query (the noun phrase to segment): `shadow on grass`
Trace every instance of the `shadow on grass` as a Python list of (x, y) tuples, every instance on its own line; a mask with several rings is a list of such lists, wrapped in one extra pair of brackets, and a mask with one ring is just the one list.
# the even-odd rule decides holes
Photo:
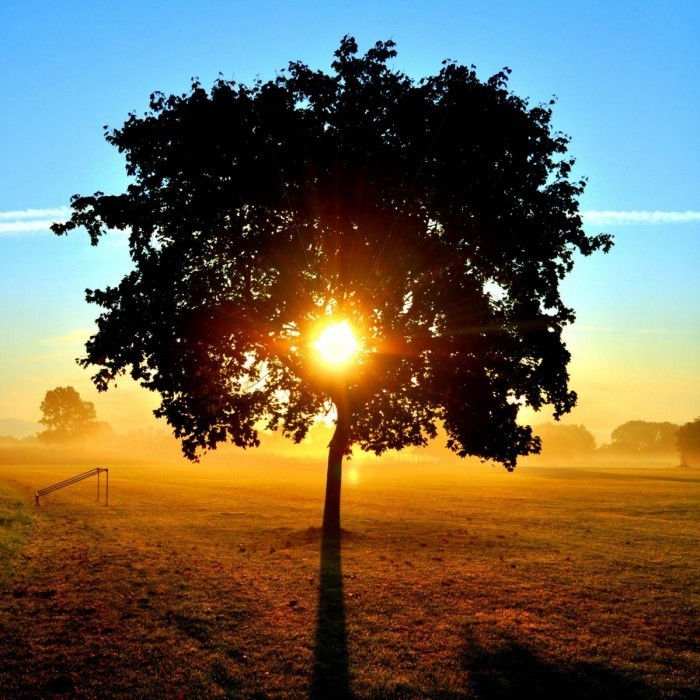
[(462, 668), (467, 671), (476, 697), (491, 698), (521, 698), (525, 700), (549, 697), (571, 700), (608, 700), (636, 698), (643, 699), (662, 698), (662, 694), (644, 683), (641, 679), (633, 679), (600, 664), (578, 661), (555, 666), (540, 657), (532, 650), (508, 637), (499, 640), (495, 644), (489, 643), (488, 648), (479, 644), (471, 634), (462, 648)]
[(339, 698), (351, 698), (348, 664), (348, 655), (341, 558), (341, 537), (322, 534), (321, 549), (318, 611), (311, 696), (318, 699)]

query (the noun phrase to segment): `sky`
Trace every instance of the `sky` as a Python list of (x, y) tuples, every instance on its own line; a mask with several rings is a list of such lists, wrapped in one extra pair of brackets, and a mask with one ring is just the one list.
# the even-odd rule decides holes
[[(343, 35), (355, 35), (362, 53), (379, 40), (394, 39), (399, 54), (391, 64), (417, 79), (438, 72), (444, 58), (475, 67), (481, 80), (508, 66), (512, 71), (509, 88), (535, 105), (556, 96), (554, 127), (571, 136), (570, 153), (576, 157), (575, 175), (588, 177), (588, 186), (580, 201), (587, 232), (610, 232), (616, 240), (612, 252), (582, 259), (562, 285), (563, 300), (577, 311), (577, 322), (565, 332), (572, 355), (571, 380), (580, 402), (564, 422), (586, 425), (602, 443), (618, 424), (634, 419), (683, 423), (700, 416), (700, 58), (700, 1), (605, 0), (576, 2), (503, 0), (336, 2), (126, 0), (121, 2), (5, 0), (0, 5), (0, 74), (4, 99), (0, 122), (0, 419), (38, 420), (44, 393), (57, 386), (73, 385), (118, 432), (157, 425), (151, 414), (158, 398), (127, 380), (105, 394), (97, 394), (86, 371), (74, 364), (99, 312), (84, 301), (84, 290), (116, 283), (130, 267), (124, 236), (115, 233), (93, 248), (82, 231), (59, 239), (47, 229), (51, 222), (65, 217), (71, 195), (122, 191), (127, 183), (122, 156), (104, 140), (103, 126), (119, 127), (132, 111), (143, 115), (151, 92), (185, 93), (196, 76), (208, 87), (219, 76), (242, 83), (270, 79), (293, 59), (326, 71)], [(548, 422), (551, 413), (523, 413), (523, 421)]]

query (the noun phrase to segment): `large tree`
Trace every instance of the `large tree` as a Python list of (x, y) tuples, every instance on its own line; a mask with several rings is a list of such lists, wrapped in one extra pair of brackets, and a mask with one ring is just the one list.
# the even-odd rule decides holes
[[(572, 179), (567, 136), (551, 130), (551, 104), (533, 106), (507, 90), (507, 69), (482, 83), (471, 68), (446, 61), (438, 74), (416, 81), (389, 66), (396, 54), (393, 42), (378, 43), (362, 57), (353, 38), (343, 38), (329, 74), (295, 62), (273, 80), (249, 86), (218, 80), (208, 92), (196, 81), (184, 96), (152, 95), (147, 115), (131, 114), (121, 129), (107, 130), (106, 139), (124, 154), (131, 183), (122, 195), (74, 196), (72, 219), (53, 228), (58, 235), (85, 226), (94, 245), (108, 229), (128, 230), (133, 269), (117, 287), (87, 291), (87, 300), (103, 308), (81, 366), (98, 368), (93, 381), (102, 391), (124, 371), (162, 398), (156, 414), (167, 419), (190, 459), (226, 440), (242, 447), (258, 446), (258, 427), (277, 429), (299, 442), (320, 413), (335, 405), (337, 429), (330, 444), (324, 529), (338, 532), (342, 458), (354, 445), (375, 453), (426, 443), (443, 423), (450, 450), (515, 466), (518, 456), (539, 450), (530, 428), (515, 422), (519, 407), (552, 405), (555, 418), (571, 410), (577, 397), (568, 387), (568, 354), (561, 331), (575, 316), (559, 297), (559, 281), (572, 269), (575, 253), (589, 254), (612, 245), (608, 235), (587, 236), (577, 206), (585, 182)], [(352, 362), (332, 368), (319, 361), (316, 340), (324, 325), (344, 322), (354, 329), (359, 348)]]
[(92, 402), (84, 401), (74, 387), (66, 386), (47, 391), (40, 407), (42, 416), (38, 421), (47, 428), (39, 434), (40, 438), (48, 442), (75, 439), (95, 430), (98, 424), (95, 408)]

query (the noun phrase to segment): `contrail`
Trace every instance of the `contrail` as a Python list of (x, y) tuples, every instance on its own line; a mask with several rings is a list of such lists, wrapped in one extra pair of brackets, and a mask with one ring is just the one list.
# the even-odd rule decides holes
[(683, 211), (600, 211), (591, 210), (581, 212), (585, 224), (602, 225), (635, 225), (678, 224), (700, 222), (700, 211), (687, 210)]
[(52, 223), (68, 220), (71, 210), (68, 206), (54, 208), (31, 208), (23, 210), (17, 210), (0, 212), (0, 236), (13, 236), (36, 232), (43, 232), (48, 233)]

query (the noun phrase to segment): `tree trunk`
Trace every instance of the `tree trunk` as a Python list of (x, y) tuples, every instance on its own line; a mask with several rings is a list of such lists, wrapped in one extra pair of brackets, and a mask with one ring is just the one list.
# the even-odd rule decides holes
[(343, 387), (338, 391), (338, 396), (334, 397), (337, 413), (337, 419), (336, 428), (329, 445), (327, 478), (323, 522), (323, 530), (325, 534), (339, 535), (341, 530), (340, 525), (340, 505), (342, 474), (342, 462), (348, 448), (350, 436), (350, 414), (347, 394), (347, 390)]

